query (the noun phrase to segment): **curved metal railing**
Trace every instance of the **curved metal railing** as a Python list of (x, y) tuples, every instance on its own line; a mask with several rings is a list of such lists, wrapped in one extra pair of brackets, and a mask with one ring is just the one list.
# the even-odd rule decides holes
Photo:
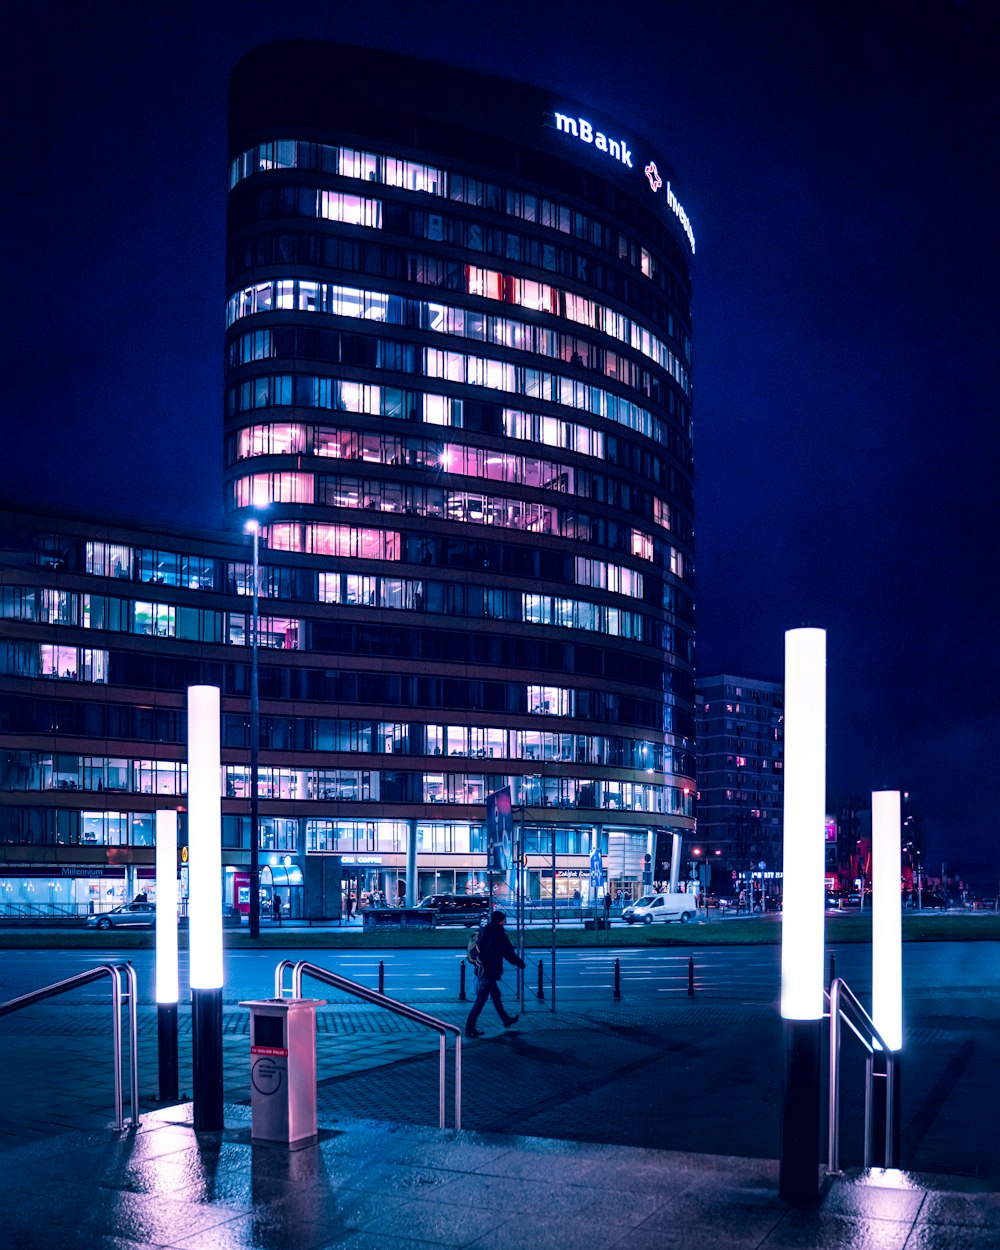
[(894, 1102), (897, 1053), (892, 1050), (879, 1033), (873, 1021), (857, 998), (842, 979), (836, 977), (829, 986), (829, 1060), (830, 1064), (829, 1091), (828, 1172), (839, 1174), (840, 1056), (841, 1022), (845, 1023), (867, 1052), (867, 1075), (865, 1105), (864, 1148), (864, 1167), (870, 1167), (872, 1147), (873, 1059), (879, 1048), (886, 1059), (886, 1080), (885, 1167), (889, 1166), (896, 1153), (894, 1138)]
[(453, 1034), (455, 1039), (454, 1114), (455, 1129), (461, 1128), (461, 1030), (457, 1027), (351, 980), (304, 960), (299, 961), (293, 965), (290, 960), (283, 960), (276, 966), (275, 981), (275, 997), (284, 997), (284, 975), (288, 968), (292, 969), (291, 998), (302, 998), (302, 979), (307, 976), (436, 1031), (439, 1035), (439, 1128), (446, 1128), (446, 1039), (448, 1034)]
[[(113, 1040), (116, 1128), (119, 1132), (125, 1127), (123, 1097), (121, 1019), (122, 1001), (128, 1002), (131, 1112), (131, 1124), (138, 1126), (138, 1070), (136, 1013), (137, 983), (135, 970), (130, 963), (120, 965), (101, 965), (0, 1004), (0, 1017), (36, 1004), (102, 978), (106, 975), (110, 977), (112, 985), (112, 1036)], [(123, 976), (128, 984), (123, 994), (122, 985)]]

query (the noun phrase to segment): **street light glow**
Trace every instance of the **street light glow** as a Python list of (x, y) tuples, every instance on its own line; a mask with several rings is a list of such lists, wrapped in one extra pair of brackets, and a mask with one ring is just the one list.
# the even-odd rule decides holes
[(785, 750), (784, 773), (784, 875), (782, 945), (781, 1013), (786, 1020), (817, 1020), (823, 1017), (823, 1000), (826, 707), (826, 631), (804, 627), (785, 634)]
[(178, 979), (177, 864), (177, 834), (178, 820), (176, 811), (160, 809), (155, 814), (156, 912), (155, 947), (156, 964), (155, 969), (156, 999), (158, 1004), (177, 1004), (179, 996)]
[(189, 956), (190, 984), (193, 989), (214, 989), (223, 987), (221, 860), (220, 709), (220, 689), (213, 686), (193, 686), (188, 688), (188, 818), (190, 856), (189, 875)]
[(878, 1031), (893, 1052), (902, 1048), (901, 925), (901, 904), (900, 793), (896, 791), (881, 791), (872, 793), (872, 983), (873, 1021)]

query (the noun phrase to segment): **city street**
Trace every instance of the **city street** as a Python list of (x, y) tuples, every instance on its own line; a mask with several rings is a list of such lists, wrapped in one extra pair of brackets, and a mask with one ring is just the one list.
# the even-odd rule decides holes
[[(611, 998), (615, 959), (620, 961), (622, 990), (631, 1002), (648, 1002), (663, 996), (687, 994), (689, 957), (695, 957), (696, 995), (718, 1002), (777, 1004), (780, 980), (780, 948), (775, 945), (720, 947), (647, 948), (615, 947), (613, 932), (607, 946), (557, 951), (556, 999), (575, 1006), (596, 1006)], [(283, 959), (307, 960), (372, 988), (378, 988), (379, 964), (383, 964), (385, 993), (426, 1009), (457, 999), (464, 950), (441, 950), (300, 948), (230, 949), (225, 952), (224, 1001), (229, 1004), (273, 994), (275, 966)], [(904, 993), (912, 1011), (995, 1017), (1000, 1009), (1000, 963), (996, 942), (940, 943), (925, 942), (903, 945)], [(117, 950), (112, 939), (100, 950), (6, 950), (0, 969), (0, 1002), (102, 963), (131, 960), (137, 972), (140, 1004), (155, 1002), (153, 949)], [(871, 989), (870, 948), (862, 943), (831, 947), (836, 971), (864, 1001)], [(551, 953), (540, 934), (528, 934), (526, 995), (534, 999), (539, 961), (543, 967), (543, 989), (550, 998)], [(80, 990), (73, 1001), (104, 1001), (104, 992), (100, 986)], [(180, 951), (181, 1001), (187, 1000), (187, 951)], [(504, 977), (506, 995), (513, 996), (517, 972), (510, 967)], [(471, 989), (471, 968), (466, 977)]]

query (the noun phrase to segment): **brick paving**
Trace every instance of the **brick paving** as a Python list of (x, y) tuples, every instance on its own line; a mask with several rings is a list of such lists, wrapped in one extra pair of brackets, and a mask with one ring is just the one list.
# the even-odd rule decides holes
[[(516, 1029), (505, 1033), (488, 1006), (481, 1021), (488, 1036), (463, 1044), (463, 1129), (772, 1159), (780, 1154), (781, 1022), (768, 1004), (732, 1004), (674, 999), (662, 1005), (636, 1006), (627, 1001), (586, 1011), (575, 1008), (553, 1012), (531, 1000)], [(1000, 1058), (1000, 1034), (994, 1021), (929, 1018), (910, 1031), (904, 1070), (903, 1163), (923, 1171), (960, 1173), (1000, 1183), (1000, 1149), (981, 1109), (995, 1104), (995, 1074)], [(113, 1119), (111, 1043), (107, 1010), (46, 1005), (0, 1019), (0, 1069), (7, 1075), (0, 1107), (0, 1149), (71, 1128), (98, 1128)], [(422, 1125), (438, 1123), (438, 1040), (432, 1031), (368, 1006), (342, 1003), (319, 1009), (317, 1031), (318, 1102), (321, 1116), (332, 1123), (358, 1118)], [(225, 1097), (234, 1104), (249, 1102), (248, 1012), (227, 1006), (224, 1013)], [(144, 1111), (157, 1108), (156, 1009), (139, 1009), (140, 1104)], [(843, 1140), (846, 1162), (860, 1162), (861, 1061), (847, 1067)], [(181, 1093), (190, 1091), (190, 1012), (178, 1015)], [(426, 1006), (430, 1013), (461, 1027), (469, 1004), (453, 1000)], [(448, 1124), (452, 1124), (452, 1049), (448, 1043)]]

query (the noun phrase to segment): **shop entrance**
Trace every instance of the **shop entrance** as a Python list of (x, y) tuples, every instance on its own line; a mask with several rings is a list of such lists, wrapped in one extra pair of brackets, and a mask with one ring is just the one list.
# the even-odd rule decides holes
[(276, 893), (280, 899), (282, 919), (297, 920), (303, 918), (303, 877), (301, 868), (297, 865), (263, 865), (260, 874), (261, 916), (266, 918), (274, 916), (274, 897)]

